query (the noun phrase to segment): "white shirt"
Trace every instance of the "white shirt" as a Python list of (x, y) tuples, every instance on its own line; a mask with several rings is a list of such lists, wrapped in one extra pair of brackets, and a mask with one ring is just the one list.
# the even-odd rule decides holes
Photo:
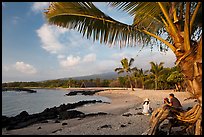
[(144, 114), (149, 113), (149, 103), (148, 105), (146, 101), (144, 105), (143, 103), (143, 112), (141, 113), (146, 113)]

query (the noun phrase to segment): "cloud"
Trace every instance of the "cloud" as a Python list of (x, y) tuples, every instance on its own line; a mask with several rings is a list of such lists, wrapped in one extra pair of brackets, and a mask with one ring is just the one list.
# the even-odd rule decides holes
[(45, 9), (49, 7), (49, 2), (34, 2), (31, 8), (32, 10), (33, 11), (39, 13), (37, 12), (41, 12)]
[(51, 26), (47, 24), (45, 24), (42, 26), (36, 31), (38, 36), (40, 39), (42, 43), (42, 48), (51, 53), (56, 53), (60, 52), (63, 48), (63, 45), (59, 40), (60, 35), (66, 32), (68, 30), (62, 29), (64, 28), (59, 28), (55, 26)]
[(78, 65), (78, 67), (83, 68), (84, 64), (85, 65), (84, 63), (90, 63), (95, 61), (96, 59), (96, 55), (93, 53), (89, 53), (91, 54), (88, 54), (81, 58), (80, 56), (75, 56), (71, 55), (67, 56), (66, 60), (64, 55), (58, 55), (58, 57), (60, 65), (64, 68), (76, 66)]
[(65, 58), (65, 55), (61, 55), (61, 54), (57, 56), (58, 59), (62, 59)]
[(37, 72), (37, 71), (32, 65), (24, 63), (25, 62), (16, 62), (15, 65), (16, 70), (17, 70), (23, 73), (30, 74), (36, 74)]
[(96, 59), (96, 54), (92, 53), (90, 54), (89, 54), (85, 56), (84, 55), (83, 62), (94, 62)]
[(80, 57), (79, 56), (73, 57), (75, 56), (71, 55), (66, 58), (67, 59), (60, 60), (60, 64), (61, 66), (66, 68), (67, 67), (71, 67), (76, 65), (79, 64), (80, 60)]
[(139, 54), (138, 52), (138, 56), (134, 56), (135, 62), (134, 60), (133, 66), (135, 66), (139, 68), (148, 69), (150, 69), (151, 65), (150, 64), (151, 61), (159, 63), (162, 62), (164, 62), (164, 67), (173, 67), (175, 64), (174, 63), (176, 59), (175, 55), (174, 54), (171, 50), (167, 51), (166, 54), (160, 52), (155, 49), (153, 51), (149, 51), (149, 49), (147, 48), (145, 49), (143, 49)]

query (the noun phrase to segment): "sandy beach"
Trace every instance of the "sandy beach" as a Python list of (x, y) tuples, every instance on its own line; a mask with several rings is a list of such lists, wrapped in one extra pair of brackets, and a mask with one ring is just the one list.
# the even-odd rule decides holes
[(173, 90), (149, 90), (135, 89), (135, 91), (127, 90), (108, 90), (97, 93), (95, 95), (103, 96), (107, 97), (111, 99), (111, 103), (109, 104), (105, 103), (101, 104), (93, 104), (81, 107), (75, 109), (85, 113), (104, 112), (108, 113), (107, 115), (89, 116), (91, 117), (69, 119), (60, 121), (61, 122), (56, 124), (54, 120), (48, 120), (48, 123), (44, 123), (34, 124), (24, 128), (13, 130), (6, 131), (5, 129), (2, 129), (2, 134), (5, 135), (140, 135), (145, 132), (148, 128), (151, 115), (147, 116), (148, 115), (138, 115), (137, 113), (142, 111), (142, 103), (145, 98), (150, 98), (150, 106), (154, 109), (160, 107), (163, 103), (163, 98), (168, 97), (169, 93), (173, 93), (180, 101), (184, 109), (193, 106), (195, 103), (193, 99), (184, 101), (184, 99), (189, 98), (190, 94), (186, 92), (173, 92)]

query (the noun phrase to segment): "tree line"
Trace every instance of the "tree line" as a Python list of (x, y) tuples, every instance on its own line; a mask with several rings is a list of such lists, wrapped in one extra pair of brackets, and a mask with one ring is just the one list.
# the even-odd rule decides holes
[(85, 80), (77, 80), (70, 78), (71, 79), (64, 80), (60, 79), (54, 80), (50, 80), (39, 82), (14, 82), (2, 83), (2, 87), (21, 87), (19, 88), (28, 87), (34, 87), (51, 88), (55, 88), (59, 87), (64, 88), (76, 87), (77, 88), (81, 87), (82, 83), (94, 83), (92, 84), (96, 87), (108, 87), (110, 82), (113, 80), (101, 80), (100, 78)]
[[(177, 91), (185, 91), (185, 87), (184, 78), (179, 67), (176, 67), (168, 68), (163, 67), (164, 62), (160, 62), (159, 64), (152, 62), (150, 62), (151, 68), (150, 70), (143, 70), (142, 68), (132, 67), (132, 65), (134, 60), (132, 57), (128, 63), (128, 58), (125, 58), (121, 60), (122, 68), (116, 68), (115, 71), (119, 73), (118, 74), (122, 73), (126, 73), (126, 75), (122, 76), (120, 76), (116, 79), (110, 79), (112, 80), (96, 78), (97, 79), (88, 79), (76, 80), (71, 78), (64, 80), (60, 79), (43, 81), (39, 82), (16, 82), (2, 83), (2, 87), (16, 87), (21, 88), (25, 87), (54, 88), (59, 88), (57, 87), (66, 88), (81, 88), (83, 83), (91, 83), (93, 88), (94, 87), (120, 87), (131, 88), (133, 91), (135, 87), (136, 88), (162, 90), (170, 89), (174, 89)], [(89, 87), (89, 84), (85, 86)]]

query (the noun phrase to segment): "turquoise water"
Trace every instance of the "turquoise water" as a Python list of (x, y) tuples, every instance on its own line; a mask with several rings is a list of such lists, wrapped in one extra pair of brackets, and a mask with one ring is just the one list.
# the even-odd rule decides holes
[(69, 103), (73, 103), (85, 100), (101, 100), (106, 102), (110, 102), (110, 99), (105, 97), (95, 95), (91, 96), (78, 95), (74, 96), (66, 96), (64, 95), (70, 92), (67, 90), (44, 89), (34, 89), (37, 90), (37, 93), (29, 93), (22, 91), (23, 92), (18, 92), (12, 91), (2, 92), (2, 115), (10, 116), (14, 116), (25, 110), (26, 111), (30, 114), (42, 112), (44, 109), (49, 108), (56, 106), (58, 107), (59, 106), (64, 103), (66, 104)]

